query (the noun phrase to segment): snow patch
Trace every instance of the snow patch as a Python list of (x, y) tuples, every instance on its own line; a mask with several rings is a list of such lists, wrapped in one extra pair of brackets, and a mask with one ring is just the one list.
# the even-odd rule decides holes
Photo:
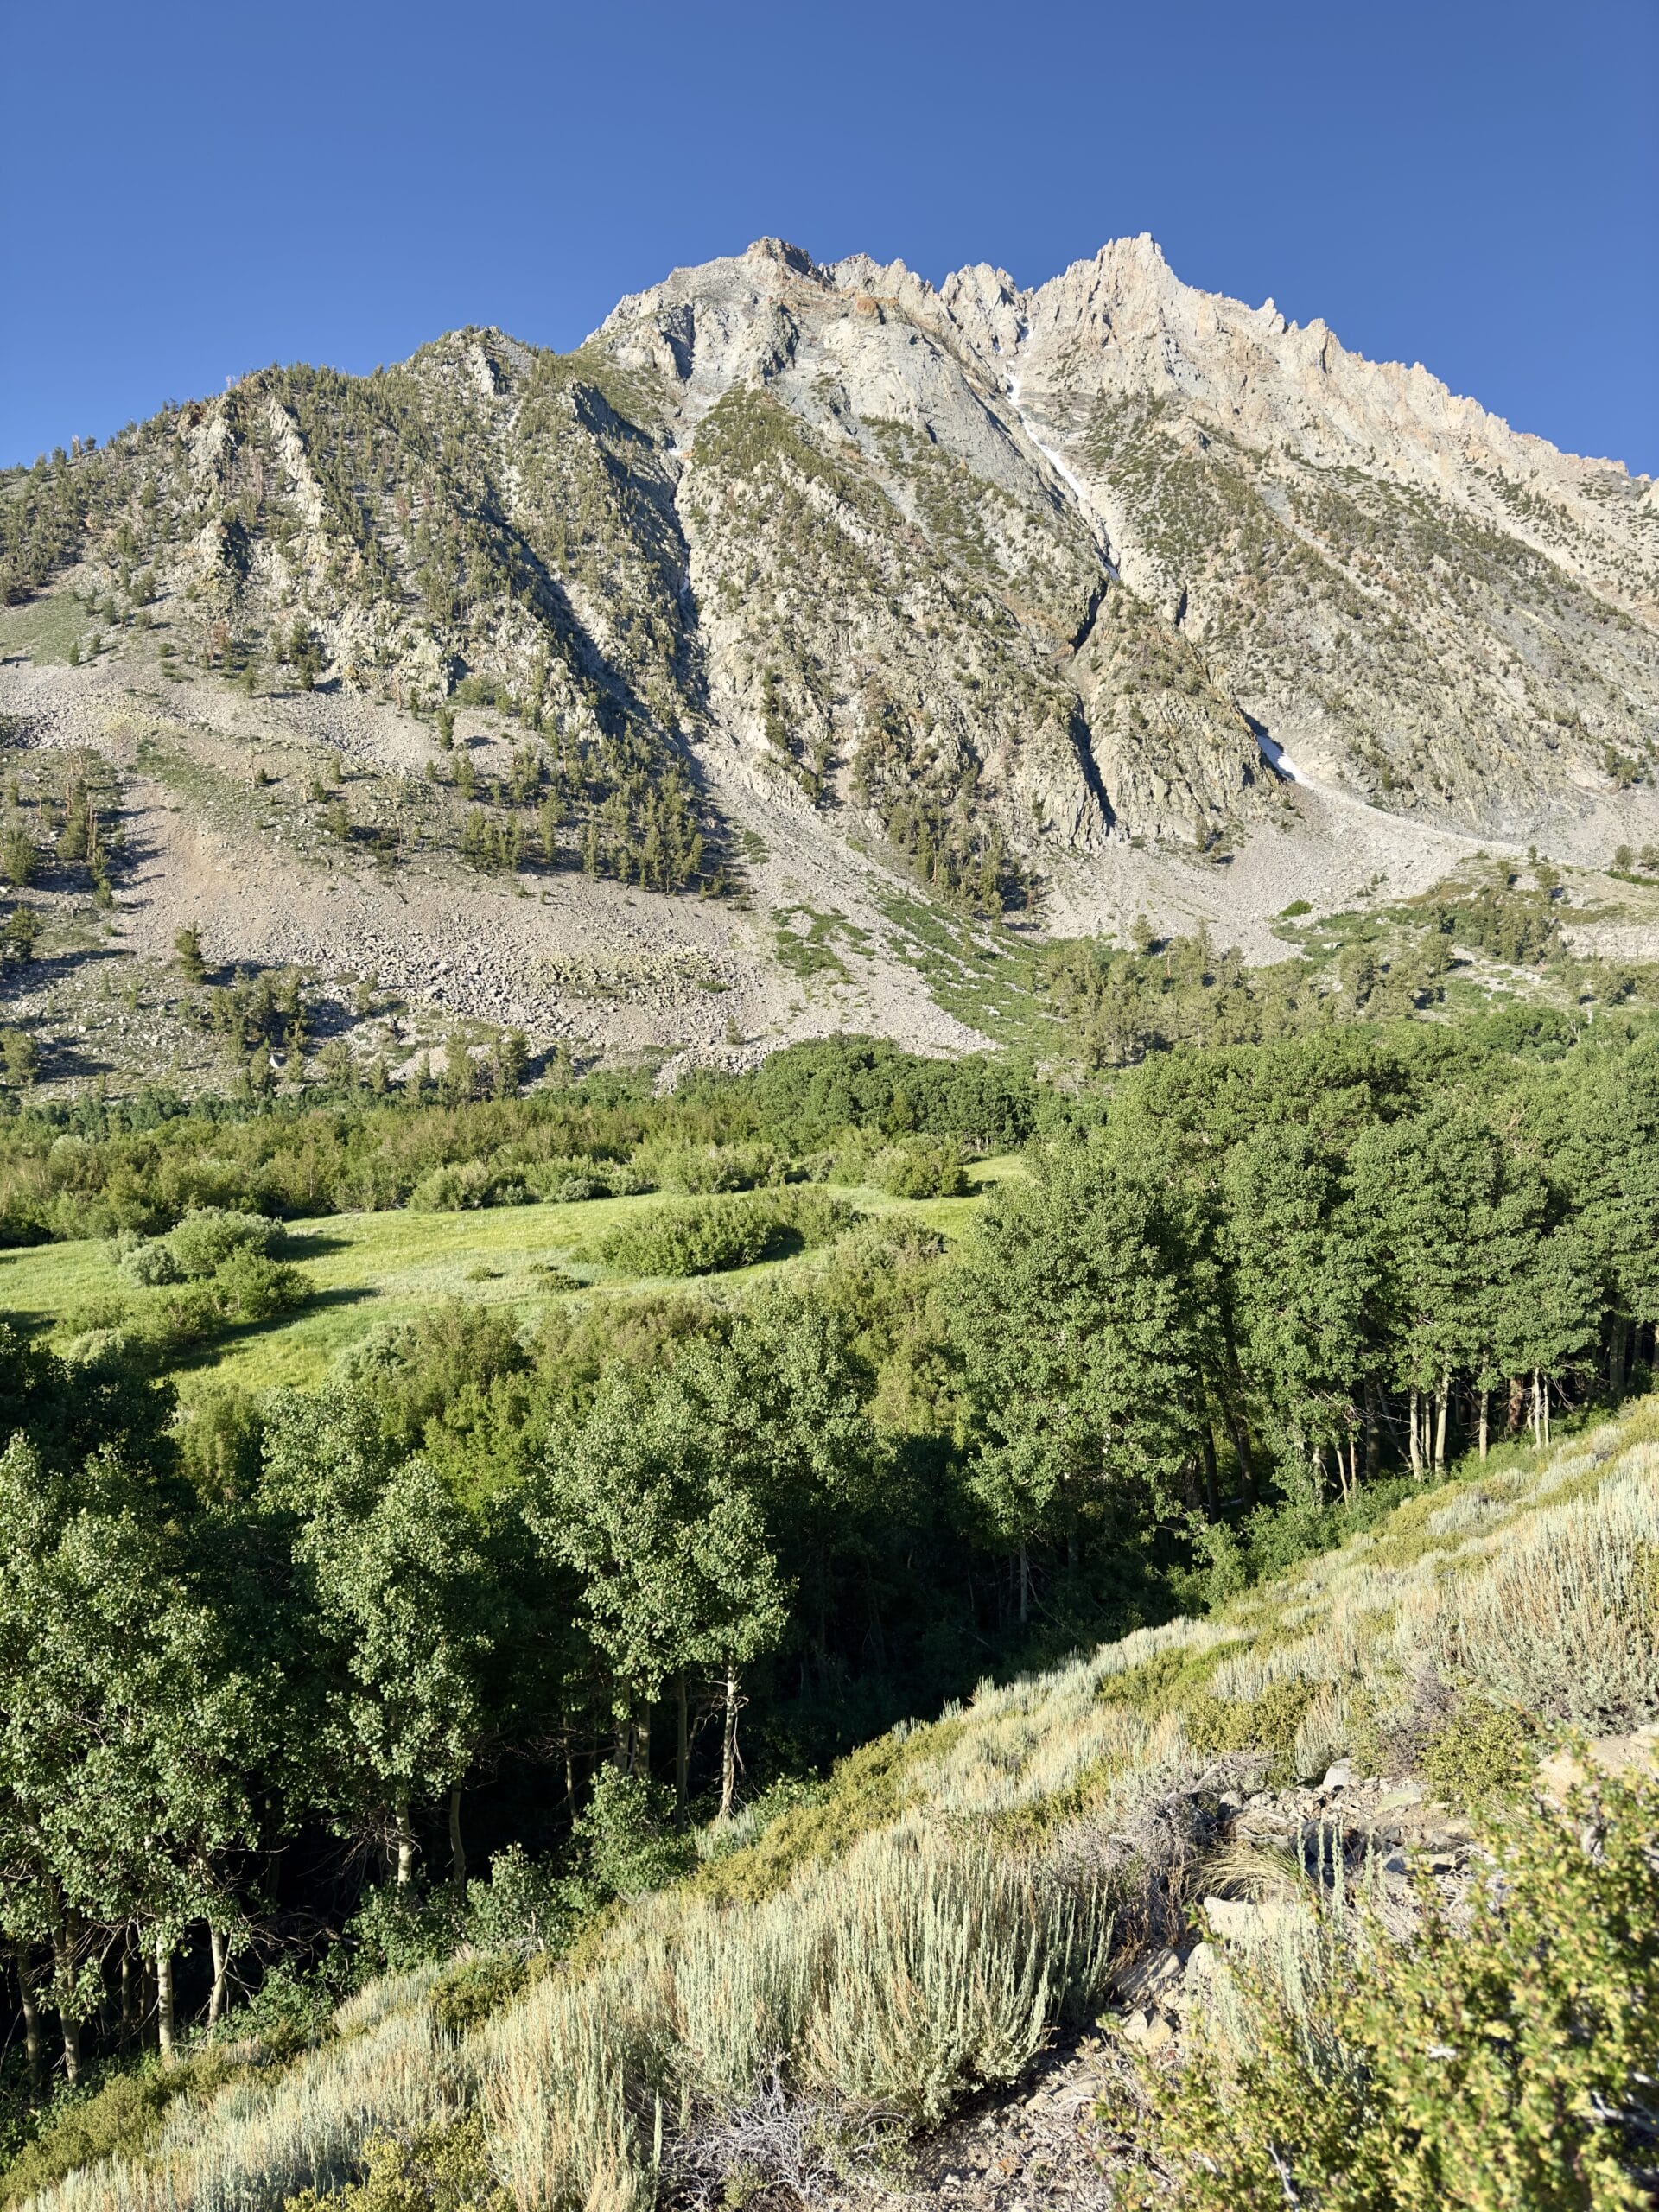
[(1119, 580), (1118, 569), (1111, 552), (1108, 532), (1084, 484), (1059, 453), (1041, 438), (1020, 405), (1019, 396), (1020, 380), (1017, 375), (1007, 379), (1007, 395), (1028, 439), (1072, 493), (1099, 545), (1106, 568), (1115, 582)]
[(1255, 733), (1260, 751), (1274, 771), (1289, 780), (1306, 785), (1310, 780), (1278, 744), (1259, 728)]

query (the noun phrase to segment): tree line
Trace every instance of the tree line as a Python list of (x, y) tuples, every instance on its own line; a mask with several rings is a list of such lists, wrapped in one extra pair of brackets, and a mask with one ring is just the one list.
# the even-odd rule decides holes
[[(239, 1205), (286, 1219), (403, 1205), (437, 1170), (467, 1166), (475, 1203), (523, 1202), (537, 1173), (619, 1167), (650, 1148), (766, 1142), (804, 1156), (831, 1149), (849, 1133), (947, 1137), (970, 1149), (1001, 1153), (1021, 1145), (1058, 1097), (1025, 1066), (986, 1056), (938, 1063), (868, 1039), (850, 1038), (788, 1048), (744, 1076), (698, 1073), (670, 1097), (654, 1096), (650, 1075), (602, 1071), (576, 1081), (551, 1078), (529, 1097), (512, 1096), (525, 1063), (513, 1060), (494, 1100), (463, 1103), (420, 1086), (387, 1099), (370, 1096), (359, 1071), (304, 1092), (188, 1098), (162, 1089), (124, 1098), (87, 1095), (71, 1102), (27, 1101), (0, 1120), (0, 1245), (168, 1229), (194, 1206)], [(307, 1013), (297, 974), (287, 972), (227, 984), (205, 999), (209, 1018), (226, 1031), (252, 1019), (267, 1039), (279, 1027), (290, 1052), (305, 1048)]]

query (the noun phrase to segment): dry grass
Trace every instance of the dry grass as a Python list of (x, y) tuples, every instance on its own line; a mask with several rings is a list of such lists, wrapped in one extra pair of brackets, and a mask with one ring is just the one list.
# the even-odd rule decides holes
[(200, 2105), (187, 2099), (172, 2111), (149, 2156), (143, 2161), (111, 2162), (73, 2174), (33, 2201), (53, 2212), (250, 2212), (250, 2208), (278, 2205), (300, 2190), (335, 2188), (355, 2174), (365, 2144), (376, 2135), (414, 2130), (453, 2115), (467, 2101), (467, 2080), (458, 2053), (435, 2029), (423, 2001), (435, 1974), (432, 1971), (391, 1979), (362, 1993), (335, 2017), (338, 2039), (304, 2056), (274, 2080), (255, 2075), (235, 2082)]
[(702, 2114), (741, 2111), (772, 2075), (830, 2102), (895, 2111), (922, 2123), (937, 2118), (972, 2085), (1016, 2079), (1066, 2008), (1088, 2005), (1103, 1984), (1110, 1913), (1102, 1898), (1046, 1878), (1034, 1866), (936, 1837), (881, 1835), (867, 1840), (839, 1866), (813, 1869), (760, 1907), (645, 1910), (629, 1939), (590, 1978), (552, 1980), (485, 2031), (476, 2055), (493, 2164), (521, 2207), (586, 2206), (598, 2194), (620, 2204), (648, 2199), (669, 2138)]

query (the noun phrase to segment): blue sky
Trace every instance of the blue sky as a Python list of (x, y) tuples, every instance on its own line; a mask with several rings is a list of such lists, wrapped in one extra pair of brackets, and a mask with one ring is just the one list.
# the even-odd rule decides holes
[(983, 258), (1033, 283), (1121, 234), (1151, 230), (1186, 281), (1329, 322), (1344, 342), (1373, 357), (1416, 359), (1526, 430), (1659, 473), (1659, 8), (1655, 0), (1257, 0), (1257, 5), (913, 0), (762, 6), (747, 0), (498, 1), (487, 9), (365, 0), (4, 2), (0, 35), (9, 93), (0, 171), (0, 463), (121, 423), (275, 358), (366, 370), (461, 322), (493, 322), (542, 344), (575, 344), (626, 290), (771, 232), (827, 259), (856, 250), (904, 258), (929, 278)]

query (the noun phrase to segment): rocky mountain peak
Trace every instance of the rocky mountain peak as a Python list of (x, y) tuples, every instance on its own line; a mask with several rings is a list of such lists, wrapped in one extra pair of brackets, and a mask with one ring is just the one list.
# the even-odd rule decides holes
[(1366, 361), (1326, 327), (1184, 284), (1145, 232), (1027, 289), (988, 263), (963, 266), (934, 286), (904, 264), (856, 254), (828, 264), (773, 237), (630, 295), (575, 353), (555, 357), (490, 329), (455, 332), (372, 379), (272, 370), (71, 463), (65, 480), (0, 486), (0, 554), (10, 590), (25, 592), (71, 556), (93, 560), (99, 588), (171, 595), (216, 653), (304, 649), (329, 682), (429, 713), (461, 686), (508, 701), (563, 748), (574, 790), (570, 835), (602, 807), (615, 860), (668, 791), (677, 884), (701, 879), (722, 834), (710, 814), (694, 832), (698, 747), (726, 747), (741, 775), (786, 791), (826, 829), (881, 838), (932, 881), (988, 908), (1033, 901), (1058, 869), (1140, 841), (1222, 855), (1284, 809), (1286, 761), (1353, 799), (1490, 835), (1529, 835), (1554, 816), (1637, 804), (1659, 769), (1659, 513), (1647, 481), (1522, 435), (1419, 367)]

